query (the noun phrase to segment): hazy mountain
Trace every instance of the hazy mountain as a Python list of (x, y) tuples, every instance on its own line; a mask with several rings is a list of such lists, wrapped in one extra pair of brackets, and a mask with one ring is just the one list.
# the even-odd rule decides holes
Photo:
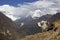
[[(48, 14), (46, 15), (44, 15), (39, 18), (35, 19), (34, 20), (31, 16), (25, 17), (27, 18), (22, 18), (15, 21), (16, 24), (18, 25), (17, 30), (18, 32), (28, 34), (26, 35), (33, 34), (41, 32), (42, 29), (38, 27), (37, 23), (41, 21), (41, 20), (45, 20), (49, 21), (49, 18), (53, 15)], [(22, 26), (21, 27), (21, 25), (22, 25)]]

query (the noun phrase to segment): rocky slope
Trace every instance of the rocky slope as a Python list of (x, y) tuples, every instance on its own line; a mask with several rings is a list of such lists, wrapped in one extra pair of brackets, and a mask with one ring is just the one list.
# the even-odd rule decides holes
[(49, 32), (38, 33), (33, 35), (27, 36), (24, 38), (20, 40), (60, 40), (60, 35), (59, 31), (47, 31)]
[(16, 34), (17, 36), (17, 32), (15, 30), (16, 25), (15, 24), (12, 20), (7, 17), (1, 12), (0, 13), (0, 40), (16, 40), (17, 39)]

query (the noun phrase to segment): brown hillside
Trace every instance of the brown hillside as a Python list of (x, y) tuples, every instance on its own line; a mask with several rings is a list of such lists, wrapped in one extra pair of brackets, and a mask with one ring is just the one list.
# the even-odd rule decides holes
[(60, 33), (58, 31), (54, 32), (55, 31), (48, 31), (50, 32), (45, 32), (32, 35), (28, 36), (27, 36), (24, 38), (20, 40), (60, 40), (60, 34), (59, 36)]

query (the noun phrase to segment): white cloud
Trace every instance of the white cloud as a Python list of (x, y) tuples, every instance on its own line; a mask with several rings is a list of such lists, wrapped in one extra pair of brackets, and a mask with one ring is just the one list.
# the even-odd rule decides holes
[(56, 0), (51, 1), (53, 0), (49, 1), (51, 0), (41, 0), (43, 1), (38, 1), (34, 2), (21, 5), (19, 3), (18, 7), (16, 7), (8, 5), (4, 5), (0, 6), (0, 11), (4, 11), (4, 14), (9, 17), (13, 20), (17, 20), (16, 19), (21, 17), (25, 17), (29, 15), (30, 15), (34, 18), (35, 17), (39, 17), (43, 15), (50, 14), (54, 14), (58, 11), (56, 10), (60, 10), (60, 1), (58, 0), (54, 1)]
[(0, 7), (0, 11), (1, 11), (7, 16), (13, 20), (17, 19), (14, 17), (13, 16), (13, 15), (15, 7), (7, 5), (3, 5), (1, 6)]
[(39, 8), (46, 7), (48, 7), (52, 5), (53, 4), (55, 4), (53, 2), (45, 1), (36, 1), (38, 2), (34, 2), (33, 5)]
[(32, 18), (37, 17), (43, 16), (41, 14), (41, 11), (39, 10), (34, 10), (36, 11), (32, 12)]

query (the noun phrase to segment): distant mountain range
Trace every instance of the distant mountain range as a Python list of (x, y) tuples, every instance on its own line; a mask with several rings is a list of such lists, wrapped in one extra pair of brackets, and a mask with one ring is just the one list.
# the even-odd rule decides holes
[[(40, 18), (34, 19), (30, 16), (27, 16), (29, 17), (19, 19), (13, 22), (10, 18), (6, 17), (1, 11), (0, 14), (0, 31), (1, 33), (5, 32), (6, 34), (5, 38), (6, 37), (9, 38), (5, 40), (7, 40), (11, 37), (7, 37), (8, 34), (9, 33), (13, 34), (9, 36), (13, 37), (10, 39), (15, 40), (15, 36), (16, 38), (19, 34), (20, 36), (19, 35), (20, 38), (28, 35), (35, 34), (41, 32), (42, 28), (38, 27), (37, 22), (40, 22), (42, 20), (49, 20), (49, 18), (53, 15), (49, 15), (49, 14), (41, 16)], [(22, 22), (23, 24), (24, 25), (21, 24)], [(21, 27), (21, 25), (22, 25), (22, 26)], [(4, 34), (3, 33), (3, 35), (4, 35)], [(8, 32), (8, 33), (7, 33), (7, 32)]]
[[(15, 21), (14, 22), (9, 18), (5, 16), (2, 12), (0, 12), (0, 40), (60, 40), (60, 31), (59, 30), (60, 30), (60, 27), (59, 26), (60, 26), (59, 22), (60, 23), (60, 13), (58, 13), (54, 15), (50, 15), (50, 14), (44, 15), (40, 17), (41, 18), (33, 19), (30, 15), (29, 17), (19, 19)], [(41, 32), (42, 29), (40, 27), (38, 27), (37, 22), (40, 22), (41, 20), (45, 20), (52, 23), (51, 24), (54, 23), (54, 25), (53, 28), (57, 27), (57, 29), (54, 30), (54, 29), (51, 29), (51, 30), (45, 32)], [(57, 25), (56, 23), (58, 23)], [(57, 22), (58, 19), (58, 22)], [(55, 26), (58, 25), (58, 26)], [(55, 22), (56, 22), (56, 23)], [(56, 25), (55, 25), (56, 24)], [(51, 27), (51, 26), (50, 27)]]

